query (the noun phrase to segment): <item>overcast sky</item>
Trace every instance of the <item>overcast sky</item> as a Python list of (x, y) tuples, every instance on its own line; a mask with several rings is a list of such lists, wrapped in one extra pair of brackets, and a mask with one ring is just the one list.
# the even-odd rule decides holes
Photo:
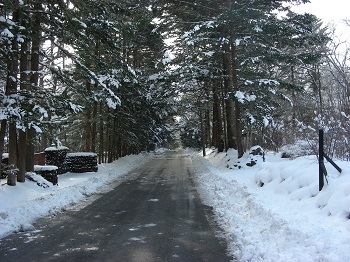
[(310, 3), (302, 5), (301, 6), (297, 8), (297, 10), (301, 10), (306, 12), (311, 13), (324, 20), (327, 20), (327, 22), (332, 22), (330, 21), (338, 22), (346, 18), (350, 18), (350, 1), (348, 0), (311, 0)]
[(293, 8), (293, 10), (299, 13), (303, 13), (305, 12), (313, 14), (324, 21), (325, 24), (334, 23), (337, 27), (338, 34), (342, 34), (342, 38), (350, 39), (350, 27), (344, 25), (343, 20), (346, 19), (350, 19), (350, 0), (310, 0), (310, 3), (301, 5), (297, 7)]

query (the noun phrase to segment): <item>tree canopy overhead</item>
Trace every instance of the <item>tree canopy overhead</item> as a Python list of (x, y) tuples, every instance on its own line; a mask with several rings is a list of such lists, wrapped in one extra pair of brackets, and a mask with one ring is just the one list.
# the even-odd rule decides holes
[[(275, 149), (284, 144), (296, 141), (301, 126), (311, 126), (321, 119), (328, 110), (325, 100), (322, 73), (326, 65), (338, 69), (338, 73), (333, 75), (335, 79), (340, 79), (342, 74), (336, 59), (327, 59), (329, 38), (319, 19), (310, 14), (298, 14), (291, 12), (290, 5), (308, 3), (304, 0), (282, 0), (278, 1), (254, 0), (200, 0), (196, 1), (132, 0), (123, 1), (107, 0), (58, 0), (54, 1), (22, 0), (6, 1), (0, 7), (0, 54), (1, 112), (0, 153), (8, 150), (10, 170), (9, 184), (14, 184), (16, 179), (23, 182), (24, 172), (33, 170), (34, 160), (32, 155), (59, 140), (74, 151), (91, 151), (98, 152), (100, 162), (111, 161), (123, 155), (149, 149), (155, 144), (168, 144), (174, 141), (175, 133), (180, 132), (184, 146), (216, 146), (220, 151), (235, 147), (241, 157), (249, 144), (256, 143)], [(317, 100), (318, 110), (308, 109), (308, 102)], [(302, 112), (316, 111), (321, 115), (307, 118)], [(337, 114), (348, 116), (342, 101)], [(339, 99), (348, 98), (346, 91)]]

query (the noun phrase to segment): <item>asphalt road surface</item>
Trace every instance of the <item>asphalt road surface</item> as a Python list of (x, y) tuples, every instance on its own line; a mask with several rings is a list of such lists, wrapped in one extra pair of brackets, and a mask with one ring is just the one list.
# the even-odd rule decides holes
[(145, 262), (168, 261), (211, 261), (216, 262), (233, 260), (226, 253), (226, 244), (224, 240), (217, 237), (219, 230), (213, 221), (211, 208), (202, 204), (196, 191), (190, 172), (191, 162), (190, 158), (183, 154), (171, 151), (157, 157), (146, 165), (134, 171), (121, 183), (113, 190), (101, 195), (82, 208), (74, 208), (56, 216), (38, 220), (34, 225), (36, 230), (28, 232), (17, 233), (0, 240), (0, 261), (115, 261), (132, 262), (141, 261)]

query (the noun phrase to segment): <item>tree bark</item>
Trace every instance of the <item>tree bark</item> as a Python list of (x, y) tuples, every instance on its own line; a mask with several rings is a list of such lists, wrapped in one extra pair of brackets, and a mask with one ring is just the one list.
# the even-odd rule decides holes
[(111, 118), (110, 114), (110, 110), (111, 109), (107, 108), (107, 131), (106, 138), (107, 146), (106, 144), (107, 154), (107, 163), (111, 163), (112, 161), (112, 133), (112, 127), (113, 127)]
[(225, 99), (226, 114), (227, 132), (227, 148), (232, 148), (236, 149), (237, 145), (235, 139), (235, 134), (234, 123), (235, 117), (234, 106), (234, 102), (232, 97), (234, 89), (232, 75), (233, 77), (232, 68), (232, 60), (231, 55), (230, 48), (229, 44), (225, 43), (224, 42), (223, 48), (224, 52), (223, 63), (223, 68), (226, 76), (224, 81)]
[(99, 164), (100, 164), (105, 161), (104, 160), (103, 155), (104, 157), (104, 134), (103, 111), (103, 106), (102, 102), (100, 102), (99, 107)]
[[(17, 137), (16, 124), (10, 121), (9, 122), (9, 133), (8, 135), (9, 139), (9, 143), (8, 147), (9, 151), (9, 158), (8, 165), (9, 163), (8, 171), (7, 184), (11, 186), (16, 186), (17, 166), (16, 168), (17, 162)], [(18, 81), (17, 77), (18, 69), (18, 56), (17, 56), (19, 49), (17, 40), (13, 39), (11, 47), (12, 47), (12, 53), (10, 58), (8, 62), (7, 69), (8, 69), (6, 83), (6, 89), (5, 91), (6, 95), (12, 95), (17, 93), (17, 87)], [(13, 22), (19, 22), (19, 9), (17, 5), (14, 10), (13, 17)], [(18, 5), (18, 2), (15, 4)]]
[[(31, 71), (32, 73), (30, 77), (31, 91), (38, 89), (39, 75), (40, 50), (41, 40), (41, 12), (37, 12), (33, 14), (32, 29), (32, 39), (31, 62)], [(34, 172), (34, 154), (35, 150), (34, 141), (36, 135), (36, 131), (31, 127), (27, 132), (27, 144), (26, 171), (30, 172)], [(35, 10), (42, 10), (42, 4), (39, 2), (35, 2), (34, 7)]]
[[(91, 150), (91, 111), (89, 108), (85, 108), (85, 145), (85, 150), (86, 152), (90, 152)], [(92, 92), (91, 91), (91, 85), (90, 81), (86, 81), (86, 88), (88, 93)]]
[[(19, 130), (18, 135), (18, 151), (17, 168), (18, 166), (17, 182), (25, 182), (26, 165), (27, 155), (27, 134), (26, 130)], [(29, 79), (27, 72), (29, 68), (28, 46), (28, 42), (26, 39), (21, 45), (20, 68), (20, 89), (22, 93), (27, 93), (28, 88), (30, 89)], [(24, 20), (22, 17), (22, 26), (26, 26)], [(30, 107), (29, 109), (25, 104), (25, 109), (30, 112)]]
[(17, 132), (15, 123), (9, 123), (9, 154), (8, 165), (9, 163), (8, 171), (7, 184), (11, 186), (15, 186), (16, 185), (17, 169), (17, 142)]
[[(242, 134), (241, 119), (241, 107), (239, 102), (235, 97), (235, 111), (235, 131), (236, 139), (238, 154), (238, 158), (242, 157), (244, 153), (243, 144)], [(232, 64), (232, 76), (233, 86), (234, 92), (239, 91), (238, 77), (236, 61), (236, 49), (235, 45), (231, 42)]]
[(217, 87), (216, 83), (213, 83), (212, 90), (213, 88), (213, 113), (212, 134), (212, 142), (213, 146), (217, 148), (219, 152), (223, 152), (224, 148), (224, 143), (222, 138), (223, 136), (222, 124), (221, 109), (219, 93), (218, 87)]
[(27, 143), (27, 133), (21, 130), (19, 130), (18, 133), (18, 154), (17, 165), (18, 169), (17, 178), (17, 182), (25, 182), (26, 164)]
[(96, 152), (97, 134), (97, 117), (98, 105), (97, 101), (94, 101), (93, 106), (92, 123), (92, 133), (91, 146), (91, 150), (92, 152)]
[(202, 110), (199, 105), (199, 109), (200, 113), (199, 113), (201, 128), (201, 137), (202, 153), (203, 157), (207, 156), (206, 155), (205, 140), (205, 127), (204, 123)]
[(207, 147), (211, 148), (210, 147), (212, 146), (211, 131), (210, 113), (209, 109), (205, 109), (205, 131), (206, 143)]
[[(0, 133), (0, 158), (2, 162), (2, 157), (4, 150), (5, 140), (7, 125), (7, 121), (8, 120), (5, 119), (1, 120)], [(1, 162), (0, 165), (0, 173), (1, 175), (3, 171), (2, 168), (3, 168)]]

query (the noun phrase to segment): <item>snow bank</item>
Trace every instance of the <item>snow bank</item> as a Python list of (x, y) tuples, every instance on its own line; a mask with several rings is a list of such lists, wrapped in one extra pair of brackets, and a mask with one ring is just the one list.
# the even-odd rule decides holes
[[(16, 187), (6, 186), (6, 180), (1, 180), (0, 193), (1, 204), (0, 207), (0, 238), (1, 238), (13, 232), (24, 230), (29, 230), (34, 228), (32, 224), (37, 218), (58, 213), (86, 199), (86, 197), (95, 193), (112, 189), (111, 183), (117, 180), (122, 176), (128, 173), (133, 169), (147, 162), (152, 158), (152, 154), (141, 154), (124, 157), (110, 164), (101, 164), (97, 173), (93, 172), (80, 174), (67, 173), (59, 176), (58, 181), (58, 186), (52, 186), (45, 188), (37, 185), (37, 183), (28, 180), (24, 183), (17, 183)], [(40, 176), (36, 176), (36, 180), (40, 179), (44, 180)]]
[(92, 152), (76, 152), (74, 153), (67, 153), (67, 157), (82, 157), (80, 156), (85, 157), (83, 156), (87, 157), (85, 156), (92, 157), (97, 157), (97, 154)]
[(58, 169), (58, 167), (57, 166), (49, 165), (34, 165), (34, 171), (54, 171)]
[(294, 160), (282, 159), (278, 155), (266, 154), (266, 161), (255, 166), (231, 170), (226, 167), (228, 162), (237, 161), (237, 154), (233, 151), (218, 154), (213, 151), (208, 151), (207, 160), (196, 154), (192, 154), (194, 172), (201, 196), (207, 205), (213, 206), (216, 217), (223, 230), (229, 246), (229, 253), (242, 261), (350, 261), (349, 243), (350, 243), (349, 203), (350, 187), (350, 162), (337, 162), (343, 169), (342, 174), (338, 174), (336, 170), (327, 165), (329, 173), (329, 184), (325, 186), (322, 192), (318, 192), (318, 165), (315, 157), (302, 157)]
[(69, 148), (64, 146), (60, 146), (56, 147), (52, 146), (53, 147), (49, 147), (44, 150), (45, 152), (54, 151), (60, 151), (64, 150), (68, 151), (69, 149)]

